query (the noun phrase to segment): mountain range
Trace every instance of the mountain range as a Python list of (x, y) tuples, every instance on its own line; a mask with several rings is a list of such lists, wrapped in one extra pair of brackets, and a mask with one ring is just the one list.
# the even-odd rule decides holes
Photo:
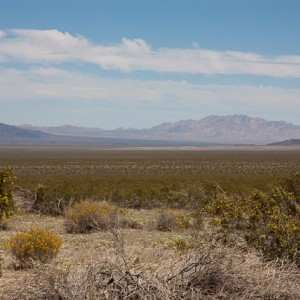
[(53, 127), (43, 127), (28, 125), (24, 125), (14, 126), (0, 123), (0, 144), (65, 144), (118, 145), (135, 146), (139, 145), (148, 146), (194, 145), (241, 144), (267, 144), (300, 138), (300, 126), (282, 121), (268, 121), (261, 118), (254, 118), (243, 115), (234, 115), (222, 116), (212, 115), (199, 120), (184, 120), (173, 123), (165, 123), (149, 128), (144, 129), (126, 128), (128, 129), (120, 128), (113, 130), (105, 130), (98, 128), (79, 127), (68, 125)]

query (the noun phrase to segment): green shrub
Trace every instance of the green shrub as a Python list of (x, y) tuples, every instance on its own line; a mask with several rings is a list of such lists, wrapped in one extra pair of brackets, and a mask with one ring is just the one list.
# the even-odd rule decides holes
[(0, 172), (0, 225), (2, 226), (5, 221), (9, 218), (16, 213), (16, 207), (15, 202), (13, 198), (14, 193), (13, 191), (14, 181), (16, 178), (13, 171), (10, 167), (8, 167), (4, 169), (4, 170)]
[(207, 214), (213, 217), (214, 223), (218, 229), (219, 238), (226, 242), (230, 239), (237, 240), (242, 238), (251, 246), (262, 252), (266, 258), (271, 259), (281, 258), (290, 260), (300, 264), (300, 208), (294, 195), (280, 187), (274, 187), (268, 192), (257, 191), (246, 197), (229, 197), (224, 194), (219, 195), (214, 198), (204, 207), (199, 208), (197, 214)]
[(66, 222), (65, 224), (67, 232), (72, 233), (83, 233), (88, 232), (92, 230), (106, 230), (110, 228), (119, 226), (119, 222), (121, 217), (125, 214), (124, 210), (108, 202), (86, 201), (82, 201), (77, 203), (72, 207), (67, 210), (66, 215)]
[(14, 257), (20, 264), (21, 267), (27, 267), (32, 266), (34, 261), (38, 261), (43, 263), (47, 262), (57, 255), (60, 249), (62, 240), (58, 236), (47, 231), (41, 228), (37, 227), (38, 228), (32, 228), (27, 232), (19, 233), (10, 239), (6, 246)]
[(246, 219), (242, 219), (240, 222), (240, 227), (243, 231), (247, 242), (263, 252), (268, 257), (273, 259), (280, 258), (288, 259), (300, 264), (300, 208), (297, 204), (294, 195), (280, 188), (274, 188), (268, 193), (257, 192), (247, 199), (246, 204)]
[(66, 182), (59, 183), (53, 184), (50, 183), (46, 185), (41, 184), (37, 186), (34, 196), (33, 210), (44, 214), (55, 215), (59, 215), (63, 214), (66, 209), (72, 205), (74, 201), (77, 201), (79, 197), (78, 192), (72, 185)]
[(291, 176), (283, 181), (282, 186), (286, 190), (294, 195), (299, 205), (300, 203), (300, 172), (299, 172), (297, 173), (296, 173)]

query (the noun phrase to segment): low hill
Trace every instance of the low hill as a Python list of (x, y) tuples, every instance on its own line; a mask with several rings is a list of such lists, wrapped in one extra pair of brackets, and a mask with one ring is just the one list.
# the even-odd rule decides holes
[(41, 131), (26, 129), (21, 128), (14, 126), (1, 123), (0, 124), (0, 144), (14, 143), (23, 142), (39, 142), (44, 139), (50, 136), (46, 133)]
[(289, 139), (291, 140), (280, 141), (282, 142), (277, 142), (269, 144), (271, 146), (300, 146), (300, 139)]

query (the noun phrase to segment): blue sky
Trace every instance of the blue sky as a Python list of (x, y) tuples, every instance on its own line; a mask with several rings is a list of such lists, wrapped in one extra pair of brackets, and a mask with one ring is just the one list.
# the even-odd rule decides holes
[(244, 114), (271, 120), (283, 120), (300, 125), (300, 1), (295, 0), (82, 0), (0, 0), (0, 122), (10, 124), (29, 124), (45, 126), (69, 124), (110, 129), (121, 127), (146, 128), (165, 122), (173, 122), (185, 119), (200, 119), (208, 115)]

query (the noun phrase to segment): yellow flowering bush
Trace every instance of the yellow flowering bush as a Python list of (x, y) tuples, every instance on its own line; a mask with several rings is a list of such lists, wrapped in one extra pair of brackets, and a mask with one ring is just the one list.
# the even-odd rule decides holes
[(47, 262), (57, 255), (60, 249), (62, 241), (58, 236), (38, 227), (32, 228), (29, 231), (20, 233), (17, 234), (10, 239), (6, 246), (7, 248), (22, 267), (31, 266), (34, 261), (38, 261), (43, 263)]
[(67, 232), (72, 233), (83, 233), (88, 232), (94, 230), (106, 230), (113, 227), (119, 226), (119, 222), (121, 217), (125, 214), (124, 210), (108, 202), (86, 201), (82, 201), (77, 203), (66, 211), (66, 220), (65, 224)]
[(14, 193), (13, 192), (14, 181), (16, 177), (13, 172), (12, 168), (8, 167), (6, 168), (0, 172), (0, 225), (1, 225), (10, 217), (16, 212), (16, 207), (15, 202), (13, 198)]

